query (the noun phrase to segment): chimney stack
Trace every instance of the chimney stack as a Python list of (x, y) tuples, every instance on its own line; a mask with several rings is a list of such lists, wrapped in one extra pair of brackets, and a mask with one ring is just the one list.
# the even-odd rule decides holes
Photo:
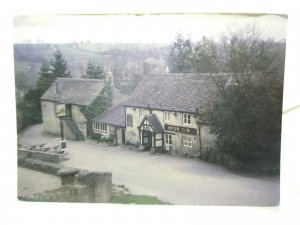
[(155, 74), (155, 59), (150, 58), (143, 61), (143, 75), (148, 76), (146, 75), (151, 75)]

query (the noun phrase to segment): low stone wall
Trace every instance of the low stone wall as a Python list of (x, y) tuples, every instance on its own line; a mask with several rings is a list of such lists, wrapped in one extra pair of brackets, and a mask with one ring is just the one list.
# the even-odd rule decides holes
[(44, 172), (58, 176), (61, 178), (61, 188), (43, 193), (36, 194), (32, 200), (35, 201), (43, 201), (66, 202), (93, 202), (102, 203), (109, 202), (112, 196), (112, 173), (108, 172), (94, 172), (72, 168), (65, 167), (59, 164), (51, 163), (29, 158), (18, 159), (19, 166)]
[[(34, 195), (33, 200), (38, 201), (63, 202), (75, 202), (98, 203), (105, 203), (109, 202), (112, 196), (112, 179), (111, 173), (92, 172), (84, 171), (78, 171), (78, 174), (73, 174), (74, 178), (74, 182), (72, 183), (62, 184), (61, 188), (54, 190), (41, 193)], [(69, 169), (70, 168), (65, 168), (62, 170)], [(64, 179), (62, 175), (62, 183)], [(60, 171), (57, 172), (60, 173)]]
[(23, 149), (19, 149), (18, 152), (18, 158), (24, 158), (28, 157), (29, 158), (36, 159), (49, 162), (53, 162), (57, 163), (62, 161), (65, 159), (64, 154), (60, 153), (49, 152), (45, 152), (32, 150)]
[(34, 159), (28, 158), (19, 158), (18, 161), (18, 165), (22, 167), (43, 172), (54, 175), (57, 175), (57, 172), (62, 169), (64, 168), (64, 166), (59, 164), (46, 162)]

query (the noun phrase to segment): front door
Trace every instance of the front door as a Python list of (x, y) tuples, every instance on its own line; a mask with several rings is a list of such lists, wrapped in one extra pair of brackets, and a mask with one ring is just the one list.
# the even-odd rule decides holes
[(125, 143), (125, 129), (122, 128), (122, 145), (126, 144)]
[(172, 134), (170, 134), (166, 133), (165, 136), (165, 147), (166, 151), (172, 151), (173, 147), (173, 142), (174, 142), (173, 138), (174, 139)]
[(142, 131), (142, 145), (145, 145), (146, 147), (146, 149), (150, 149), (152, 146), (152, 133), (149, 131), (144, 131), (146, 130)]
[(66, 104), (66, 115), (71, 118), (72, 118), (72, 105), (70, 104)]

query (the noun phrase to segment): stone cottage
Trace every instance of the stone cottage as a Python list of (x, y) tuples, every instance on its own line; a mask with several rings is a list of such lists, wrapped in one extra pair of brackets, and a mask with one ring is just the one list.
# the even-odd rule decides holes
[(126, 127), (125, 138), (125, 142), (129, 144), (138, 145), (143, 149), (149, 149), (154, 152), (169, 152), (173, 154), (194, 156), (198, 156), (202, 150), (212, 148), (216, 136), (210, 133), (210, 127), (205, 118), (205, 112), (215, 98), (216, 91), (216, 87), (209, 77), (209, 75), (201, 74), (171, 74), (169, 75), (154, 75), (144, 76), (128, 100), (124, 103), (125, 111), (125, 123)]
[(60, 125), (60, 120), (63, 120), (64, 125), (64, 134), (68, 139), (79, 140), (85, 139), (87, 134), (87, 128), (86, 124), (87, 120), (80, 110), (83, 107), (87, 106), (93, 102), (93, 101), (101, 91), (105, 85), (105, 81), (103, 80), (90, 79), (72, 78), (57, 78), (44, 94), (41, 98), (41, 102), (43, 126), (43, 131), (51, 134), (60, 135), (61, 130)]
[(101, 138), (105, 141), (106, 140), (111, 142), (115, 145), (121, 145), (125, 144), (125, 109), (123, 103), (120, 103), (120, 104), (113, 106), (100, 115), (93, 119), (93, 131), (95, 135), (100, 134)]
[[(112, 78), (109, 72), (105, 80), (74, 78), (57, 78), (41, 98), (42, 115), (44, 132), (60, 135), (61, 130), (60, 125), (60, 120), (63, 120), (64, 125), (64, 134), (68, 139), (79, 140), (87, 139), (87, 120), (81, 112), (81, 108), (90, 105), (100, 93), (107, 83), (108, 81), (112, 86)], [(128, 96), (121, 94), (119, 90), (113, 87), (112, 88), (113, 97), (112, 102), (112, 108), (105, 113), (109, 115), (111, 114), (111, 110), (120, 109), (120, 107), (115, 107), (128, 98)], [(125, 119), (121, 125), (115, 116), (112, 120), (107, 121), (119, 128), (123, 127), (123, 123), (125, 124)], [(125, 114), (121, 110), (122, 117), (125, 118)], [(111, 121), (116, 121), (116, 123), (112, 123)], [(121, 142), (115, 142), (119, 144)]]

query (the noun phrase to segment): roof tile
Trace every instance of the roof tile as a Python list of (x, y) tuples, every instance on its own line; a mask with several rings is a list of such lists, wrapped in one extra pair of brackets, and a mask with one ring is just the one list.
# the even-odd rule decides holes
[(58, 102), (68, 104), (74, 104), (81, 105), (85, 106), (90, 104), (96, 97), (101, 91), (105, 85), (104, 80), (91, 79), (73, 78), (57, 78), (43, 95), (40, 100), (46, 100)]
[(148, 107), (156, 109), (187, 112), (203, 112), (210, 103), (215, 99), (216, 87), (208, 74), (170, 74), (168, 75), (158, 75), (144, 76), (140, 81), (138, 85), (130, 97), (125, 103), (126, 106), (143, 107)]

